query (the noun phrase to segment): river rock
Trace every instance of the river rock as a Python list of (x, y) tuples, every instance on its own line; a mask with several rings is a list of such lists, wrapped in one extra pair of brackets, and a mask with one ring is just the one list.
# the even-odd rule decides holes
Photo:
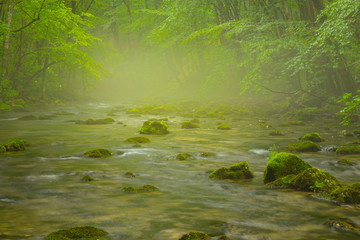
[(202, 232), (190, 232), (188, 233), (183, 235), (179, 240), (209, 240), (210, 238), (210, 236)]
[(339, 154), (345, 155), (346, 154), (360, 154), (360, 145), (356, 145), (354, 146), (342, 146), (336, 149), (336, 153)]
[(306, 141), (318, 142), (322, 142), (325, 141), (324, 138), (323, 138), (318, 134), (320, 133), (314, 132), (306, 134), (305, 135), (299, 138), (299, 140)]
[(340, 203), (347, 204), (360, 204), (360, 182), (358, 182), (351, 184), (351, 185), (344, 188), (338, 188), (333, 191), (330, 195), (333, 200), (335, 200)]
[(288, 149), (291, 151), (298, 152), (315, 152), (320, 151), (320, 146), (318, 144), (311, 141), (305, 141), (303, 142), (291, 144), (288, 145)]
[(160, 190), (156, 187), (152, 185), (145, 185), (141, 187), (123, 187), (122, 190), (126, 192), (149, 192), (156, 191)]
[(250, 169), (247, 162), (243, 161), (245, 162), (241, 162), (234, 164), (228, 168), (224, 167), (223, 167), (212, 172), (209, 176), (209, 178), (216, 179), (249, 179), (254, 178), (254, 174), (253, 173)]
[(295, 174), (295, 175), (307, 169), (312, 167), (310, 164), (304, 161), (299, 157), (296, 155), (290, 153), (280, 152), (270, 158), (266, 166), (264, 174), (264, 180), (263, 178), (264, 183), (268, 183), (280, 178), (291, 174)]
[(26, 150), (26, 146), (30, 146), (31, 145), (30, 143), (23, 140), (17, 139), (13, 140), (11, 140), (7, 142), (4, 144), (3, 145), (5, 148), (7, 152), (23, 151)]
[(94, 149), (96, 150), (92, 150), (84, 153), (84, 156), (92, 158), (103, 158), (112, 156), (113, 154), (110, 150), (104, 149)]
[(220, 124), (217, 126), (217, 129), (222, 130), (231, 130), (231, 127), (228, 125), (224, 123)]
[(201, 127), (197, 124), (192, 122), (183, 122), (181, 125), (181, 127), (185, 129), (190, 129), (199, 128)]
[(139, 132), (142, 134), (159, 135), (164, 135), (169, 133), (168, 128), (167, 130), (168, 126), (165, 123), (157, 121), (149, 121), (151, 120), (144, 122), (142, 127)]
[(150, 141), (150, 139), (145, 137), (131, 137), (133, 138), (129, 138), (125, 140), (125, 142), (130, 143), (149, 143)]
[(62, 230), (61, 230), (51, 233), (45, 237), (45, 240), (62, 240), (87, 239), (102, 239), (102, 237), (108, 235), (108, 234), (105, 230), (97, 228), (90, 226), (82, 226), (78, 227), (74, 227)]

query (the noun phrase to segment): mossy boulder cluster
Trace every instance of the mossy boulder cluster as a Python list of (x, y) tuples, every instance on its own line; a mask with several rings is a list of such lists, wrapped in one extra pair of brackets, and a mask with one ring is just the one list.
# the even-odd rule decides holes
[(13, 139), (15, 140), (9, 140), (9, 141), (5, 143), (0, 145), (0, 153), (9, 152), (25, 151), (26, 150), (26, 146), (30, 146), (32, 144), (28, 142), (23, 140), (17, 139)]
[(168, 128), (168, 127), (165, 123), (157, 121), (149, 121), (151, 120), (144, 122), (142, 127), (139, 132), (142, 134), (157, 135), (164, 135), (169, 133)]
[(325, 141), (324, 138), (319, 135), (320, 134), (316, 132), (312, 132), (312, 133), (305, 134), (305, 135), (299, 138), (299, 140), (306, 141), (318, 142), (322, 142)]
[(254, 174), (253, 173), (250, 169), (248, 163), (248, 162), (243, 161), (245, 162), (241, 162), (234, 164), (228, 168), (224, 167), (223, 167), (212, 172), (209, 176), (209, 178), (214, 179), (249, 179), (254, 178)]
[(149, 192), (156, 191), (160, 190), (156, 187), (152, 185), (145, 185), (141, 187), (131, 187), (133, 186), (127, 187), (123, 187), (122, 190), (126, 192)]
[(125, 140), (125, 142), (130, 143), (149, 143), (150, 141), (150, 139), (145, 137), (131, 137), (133, 138), (129, 138)]
[(96, 150), (92, 150), (84, 153), (84, 156), (92, 158), (104, 158), (112, 156), (113, 154), (110, 150), (104, 149), (94, 149)]
[(295, 155), (290, 153), (284, 153), (282, 152), (270, 157), (264, 173), (264, 182), (268, 187), (287, 188), (293, 188), (298, 190), (319, 193), (323, 196), (334, 200), (340, 203), (351, 204), (360, 204), (360, 182), (354, 183), (352, 185), (343, 188), (337, 179), (329, 173), (323, 170), (314, 168), (312, 166)]
[(105, 230), (97, 228), (90, 226), (83, 226), (79, 227), (74, 227), (66, 229), (61, 230), (51, 233), (45, 237), (45, 240), (101, 240), (108, 234)]

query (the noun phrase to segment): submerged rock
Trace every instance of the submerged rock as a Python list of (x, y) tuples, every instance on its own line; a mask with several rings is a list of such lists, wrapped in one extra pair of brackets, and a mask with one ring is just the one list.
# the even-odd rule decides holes
[(320, 146), (317, 144), (311, 141), (305, 141), (300, 143), (290, 144), (289, 143), (288, 148), (290, 151), (301, 152), (315, 152), (320, 151)]
[(112, 156), (113, 154), (110, 150), (104, 149), (94, 149), (96, 150), (92, 150), (84, 153), (84, 156), (92, 158), (103, 158)]
[(344, 188), (339, 188), (334, 190), (330, 195), (333, 200), (335, 200), (340, 203), (351, 204), (360, 204), (360, 182), (356, 182), (351, 185)]
[(348, 219), (340, 218), (334, 218), (330, 219), (324, 224), (331, 228), (337, 231), (342, 232), (351, 232), (356, 234), (360, 234), (360, 227)]
[(290, 183), (292, 187), (300, 189), (300, 190), (313, 192), (330, 193), (341, 186), (339, 182), (335, 177), (323, 170), (318, 169), (314, 168), (308, 168), (299, 174), (295, 177), (293, 179)]
[(20, 120), (38, 120), (38, 117), (33, 115), (27, 115), (23, 116), (17, 119)]
[(127, 172), (124, 174), (126, 177), (135, 178), (136, 177), (135, 174), (134, 174), (131, 172)]
[(209, 240), (210, 238), (210, 236), (202, 232), (188, 232), (190, 233), (185, 234), (180, 238), (178, 239), (181, 240)]
[(306, 134), (305, 135), (299, 138), (299, 140), (306, 141), (318, 142), (322, 142), (325, 141), (324, 138), (323, 138), (318, 134), (320, 133), (314, 132)]
[(304, 161), (299, 157), (296, 155), (290, 153), (280, 152), (270, 158), (266, 166), (264, 174), (264, 183), (268, 183), (291, 174), (297, 174), (307, 169), (312, 167), (310, 164)]
[(254, 178), (254, 175), (250, 169), (248, 165), (248, 162), (240, 162), (235, 164), (234, 164), (228, 168), (224, 167), (216, 170), (212, 172), (209, 176), (209, 178), (216, 179), (249, 179)]
[(229, 125), (222, 123), (223, 124), (219, 124), (217, 127), (217, 129), (222, 130), (231, 130), (231, 127)]
[(184, 160), (191, 159), (195, 159), (195, 157), (190, 154), (186, 153), (179, 153), (176, 157), (177, 160)]
[(42, 115), (37, 118), (40, 120), (51, 120), (59, 116), (56, 116), (58, 115), (52, 114), (50, 115)]
[(159, 135), (164, 135), (169, 133), (168, 128), (167, 130), (168, 126), (165, 123), (157, 121), (147, 121), (145, 122), (144, 122), (142, 127), (139, 132), (142, 134)]
[(284, 135), (281, 131), (277, 130), (273, 130), (269, 132), (269, 135), (272, 136), (284, 136)]
[(348, 166), (352, 166), (357, 165), (355, 163), (349, 160), (345, 159), (340, 159), (342, 160), (338, 160), (337, 163), (340, 165)]
[(357, 146), (342, 146), (338, 148), (337, 147), (336, 153), (339, 154), (344, 154), (342, 155), (351, 154), (360, 154), (360, 145), (355, 145)]
[(202, 152), (201, 151), (200, 156), (206, 158), (210, 157), (214, 157), (216, 155), (214, 153), (208, 152)]
[(129, 138), (125, 140), (125, 142), (130, 143), (149, 143), (150, 141), (151, 140), (145, 137), (131, 137), (133, 138)]
[(74, 227), (62, 230), (61, 230), (51, 233), (45, 237), (45, 240), (74, 240), (78, 239), (85, 240), (101, 239), (108, 234), (105, 230), (97, 228), (90, 226), (83, 226), (85, 227), (80, 226), (82, 227)]
[(23, 151), (26, 150), (26, 146), (30, 146), (31, 145), (30, 143), (23, 140), (15, 139), (16, 140), (11, 140), (7, 142), (4, 144), (3, 145), (5, 148), (7, 152)]
[(123, 191), (128, 192), (149, 192), (156, 191), (160, 190), (156, 187), (152, 185), (143, 185), (145, 186), (134, 188), (136, 187), (122, 187)]
[(192, 122), (184, 122), (181, 124), (181, 128), (188, 129), (200, 128), (201, 127), (197, 124)]
[(103, 119), (90, 119), (86, 120), (82, 121), (84, 120), (79, 120), (75, 121), (76, 124), (93, 125), (110, 124), (116, 121), (112, 118), (105, 118)]
[(83, 176), (81, 180), (87, 182), (93, 181), (95, 180), (91, 177), (87, 175)]

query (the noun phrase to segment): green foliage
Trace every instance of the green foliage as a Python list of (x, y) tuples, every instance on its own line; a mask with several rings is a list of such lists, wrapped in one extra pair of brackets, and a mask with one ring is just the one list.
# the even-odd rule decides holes
[[(343, 103), (346, 105), (339, 113), (341, 115), (343, 115), (343, 121), (340, 123), (343, 125), (348, 125), (353, 121), (357, 120), (360, 107), (359, 108), (360, 102), (360, 95), (357, 95), (353, 96), (352, 93), (345, 93), (342, 97), (342, 99), (338, 102)], [(360, 90), (358, 90), (358, 93), (360, 93)]]

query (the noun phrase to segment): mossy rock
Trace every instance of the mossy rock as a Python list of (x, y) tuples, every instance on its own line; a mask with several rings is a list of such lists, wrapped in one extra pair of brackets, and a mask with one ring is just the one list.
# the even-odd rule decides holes
[(169, 133), (168, 128), (168, 127), (165, 123), (157, 121), (148, 121), (144, 122), (142, 127), (139, 132), (142, 134), (159, 135), (164, 135)]
[(294, 178), (297, 175), (291, 174), (284, 177), (277, 179), (274, 181), (270, 182), (266, 184), (266, 187), (273, 188), (290, 188), (291, 186), (291, 182)]
[(126, 192), (149, 192), (156, 191), (160, 190), (156, 187), (152, 185), (145, 185), (141, 187), (130, 187), (132, 186), (128, 187), (123, 187), (122, 190)]
[(131, 137), (133, 138), (129, 138), (125, 140), (125, 142), (130, 143), (149, 143), (150, 141), (151, 140), (145, 137)]
[(347, 233), (351, 233), (360, 234), (360, 227), (351, 221), (347, 219), (341, 218), (332, 218), (334, 219), (330, 219), (324, 224), (331, 228), (337, 231)]
[(267, 163), (264, 173), (264, 183), (268, 183), (291, 174), (298, 174), (303, 171), (307, 169), (312, 167), (310, 164), (304, 161), (299, 157), (296, 155), (289, 153), (281, 152), (271, 157)]
[(349, 160), (345, 159), (340, 159), (342, 160), (338, 160), (337, 162), (339, 165), (348, 166), (352, 166), (357, 165), (355, 163)]
[(209, 240), (210, 238), (210, 236), (202, 232), (188, 232), (190, 233), (185, 234), (180, 238), (178, 239), (181, 240)]
[(113, 154), (110, 150), (104, 149), (94, 149), (96, 150), (92, 150), (84, 153), (84, 156), (92, 158), (104, 158), (112, 156)]
[(91, 177), (87, 175), (83, 176), (81, 180), (87, 182), (93, 181), (95, 180)]
[(281, 131), (277, 130), (273, 130), (269, 132), (269, 135), (272, 136), (284, 136), (284, 135)]
[(290, 121), (286, 122), (283, 122), (278, 125), (283, 126), (293, 126), (291, 125), (299, 126), (304, 125), (306, 124), (302, 121)]
[(314, 168), (309, 168), (298, 174), (291, 182), (292, 187), (305, 191), (315, 192), (330, 193), (336, 189), (337, 188), (341, 187), (341, 185), (337, 179), (335, 177), (323, 170), (318, 169)]
[(42, 115), (38, 117), (38, 120), (53, 120), (53, 119), (58, 117), (58, 115), (52, 114), (50, 115)]
[(337, 201), (338, 202), (346, 204), (360, 204), (360, 182), (358, 182), (344, 188), (340, 188), (336, 189), (330, 194), (331, 198)]
[(337, 149), (336, 152), (338, 154), (346, 155), (347, 154), (360, 154), (360, 145), (356, 145), (354, 146), (342, 146)]
[(224, 235), (219, 237), (218, 236), (217, 240), (233, 240), (229, 237)]
[(66, 229), (51, 233), (45, 237), (45, 240), (98, 240), (105, 239), (101, 237), (103, 237), (109, 234), (104, 230), (90, 226), (82, 226), (80, 227), (74, 227)]
[(208, 152), (201, 152), (200, 155), (200, 157), (209, 158), (209, 157), (213, 157), (216, 155), (214, 153)]
[(110, 124), (116, 121), (112, 118), (105, 118), (103, 119), (89, 119), (84, 121), (80, 120), (75, 121), (76, 124), (93, 125), (97, 125)]
[(320, 151), (320, 146), (318, 144), (311, 141), (305, 141), (303, 142), (291, 144), (288, 145), (288, 149), (291, 151), (298, 152), (316, 152)]
[(135, 174), (134, 174), (131, 172), (126, 172), (124, 175), (127, 177), (131, 178), (135, 178), (136, 177)]
[(184, 122), (181, 124), (181, 128), (188, 129), (200, 128), (201, 127), (197, 124), (192, 122)]
[(7, 142), (4, 144), (3, 145), (6, 149), (7, 152), (23, 151), (26, 150), (26, 146), (30, 146), (31, 145), (30, 143), (23, 140), (15, 139), (16, 140), (11, 140)]
[(222, 123), (223, 124), (219, 124), (217, 127), (217, 129), (222, 130), (231, 130), (231, 127), (229, 125)]
[(324, 138), (323, 138), (318, 134), (320, 133), (314, 132), (306, 134), (305, 135), (299, 138), (299, 140), (306, 141), (318, 142), (322, 142), (325, 141)]
[(224, 167), (223, 167), (212, 172), (209, 176), (209, 178), (214, 179), (249, 179), (254, 178), (254, 174), (253, 173), (250, 169), (248, 165), (248, 162), (241, 162), (234, 164), (228, 168)]
[(38, 120), (38, 117), (34, 115), (27, 115), (23, 116), (17, 119), (20, 120)]
[(179, 153), (176, 157), (177, 160), (184, 160), (191, 159), (195, 159), (195, 157), (190, 154), (186, 153)]

